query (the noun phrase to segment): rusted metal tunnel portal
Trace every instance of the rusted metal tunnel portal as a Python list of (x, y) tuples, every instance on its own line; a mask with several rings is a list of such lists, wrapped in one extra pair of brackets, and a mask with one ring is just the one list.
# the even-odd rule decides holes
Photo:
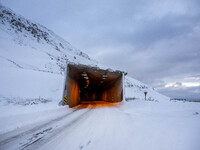
[(83, 101), (99, 101), (114, 102), (118, 102), (122, 101), (123, 97), (123, 73), (120, 71), (113, 71), (100, 69), (95, 67), (91, 67), (83, 65), (80, 65), (68, 64), (67, 69), (65, 85), (64, 90), (63, 97), (67, 96), (67, 99), (66, 104), (70, 105), (69, 106), (69, 107), (73, 107), (77, 105)]

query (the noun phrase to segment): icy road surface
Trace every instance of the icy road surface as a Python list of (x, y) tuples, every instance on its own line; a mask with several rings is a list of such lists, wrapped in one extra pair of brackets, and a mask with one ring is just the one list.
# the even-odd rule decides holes
[(11, 131), (0, 135), (0, 149), (3, 150), (5, 149), (14, 150), (18, 149), (23, 150), (29, 149), (33, 150), (37, 149), (48, 150), (48, 149), (55, 150), (134, 150), (162, 150), (199, 150), (200, 146), (199, 142), (200, 138), (200, 115), (198, 114), (200, 111), (199, 103), (193, 104), (194, 103), (172, 102), (164, 103), (140, 101), (135, 101), (128, 104), (113, 104), (102, 102), (95, 102), (92, 104), (84, 103), (73, 109), (73, 111), (69, 112), (49, 121), (38, 123), (34, 126), (28, 126)]

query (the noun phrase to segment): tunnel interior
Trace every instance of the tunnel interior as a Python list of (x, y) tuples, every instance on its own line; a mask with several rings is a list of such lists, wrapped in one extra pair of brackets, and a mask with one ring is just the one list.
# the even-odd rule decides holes
[(105, 70), (93, 67), (90, 67), (82, 65), (75, 65), (69, 64), (67, 69), (67, 73), (64, 96), (66, 95), (67, 97), (67, 103), (69, 107), (73, 107), (84, 101), (99, 101), (114, 102), (118, 102), (122, 101), (123, 97), (122, 75), (122, 72), (118, 71), (115, 71)]

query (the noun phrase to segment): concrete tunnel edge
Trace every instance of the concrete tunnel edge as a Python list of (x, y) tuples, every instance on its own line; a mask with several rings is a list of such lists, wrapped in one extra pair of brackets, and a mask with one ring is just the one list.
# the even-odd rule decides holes
[[(121, 73), (121, 80), (122, 80), (121, 82), (122, 86), (121, 84), (122, 92), (122, 97), (120, 102), (126, 101), (125, 100), (125, 77), (127, 74), (127, 72), (118, 70), (113, 70), (109, 68), (106, 69), (95, 66), (86, 65), (82, 64), (68, 63), (66, 65), (65, 74), (64, 72), (64, 77), (63, 90), (62, 99), (60, 103), (62, 105), (69, 105), (69, 107), (73, 107), (79, 104), (70, 104), (70, 101), (68, 97), (66, 96), (70, 95), (68, 91), (69, 91), (68, 89), (70, 84), (68, 84), (69, 80), (68, 82), (69, 70), (69, 66), (76, 66), (84, 68), (84, 67), (92, 70), (96, 70), (103, 71), (111, 73), (115, 73), (116, 72)], [(119, 102), (118, 100), (117, 102)]]

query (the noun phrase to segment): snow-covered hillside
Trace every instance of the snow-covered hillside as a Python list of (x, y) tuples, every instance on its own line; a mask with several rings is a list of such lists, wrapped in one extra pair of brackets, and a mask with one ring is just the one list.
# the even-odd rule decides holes
[(34, 23), (26, 19), (1, 5), (0, 6), (0, 66), (0, 74), (1, 88), (0, 93), (1, 97), (13, 98), (14, 97), (19, 97), (23, 99), (26, 98), (38, 98), (40, 97), (52, 100), (53, 99), (60, 99), (62, 91), (61, 91), (63, 84), (63, 76), (67, 61), (68, 62), (78, 63), (92, 65), (94, 66), (97, 65), (97, 61), (93, 60), (86, 54), (71, 45), (63, 39), (58, 36), (51, 31), (44, 27), (36, 23)]
[(127, 100), (140, 99), (144, 99), (144, 92), (147, 92), (147, 100), (151, 101), (168, 100), (169, 100), (169, 97), (163, 95), (157, 92), (151, 87), (135, 79), (130, 77), (126, 77), (125, 80), (125, 92), (126, 98)]
[(0, 24), (1, 32), (1, 59), (4, 59), (19, 68), (35, 70), (37, 71), (50, 72), (60, 74), (64, 71), (66, 61), (77, 63), (84, 63), (94, 65), (98, 63), (94, 60), (93, 60), (86, 54), (71, 45), (63, 39), (55, 34), (51, 31), (37, 23), (34, 23), (26, 19), (19, 15), (17, 15), (12, 11), (0, 5), (0, 16), (1, 20)]
[[(4, 103), (23, 104), (28, 102), (29, 104), (42, 103), (51, 101), (58, 104), (62, 97), (63, 83), (64, 79), (63, 77), (66, 65), (67, 62), (102, 67), (98, 62), (92, 59), (86, 54), (74, 47), (69, 43), (45, 27), (39, 24), (26, 19), (20, 15), (16, 14), (11, 10), (1, 5), (0, 6), (0, 81), (1, 85), (0, 90), (0, 100)], [(166, 97), (158, 93), (148, 86), (130, 77), (126, 77), (126, 94), (127, 98), (135, 98), (144, 99), (144, 90), (146, 90), (150, 99), (158, 100)], [(12, 99), (16, 99), (13, 102)]]

